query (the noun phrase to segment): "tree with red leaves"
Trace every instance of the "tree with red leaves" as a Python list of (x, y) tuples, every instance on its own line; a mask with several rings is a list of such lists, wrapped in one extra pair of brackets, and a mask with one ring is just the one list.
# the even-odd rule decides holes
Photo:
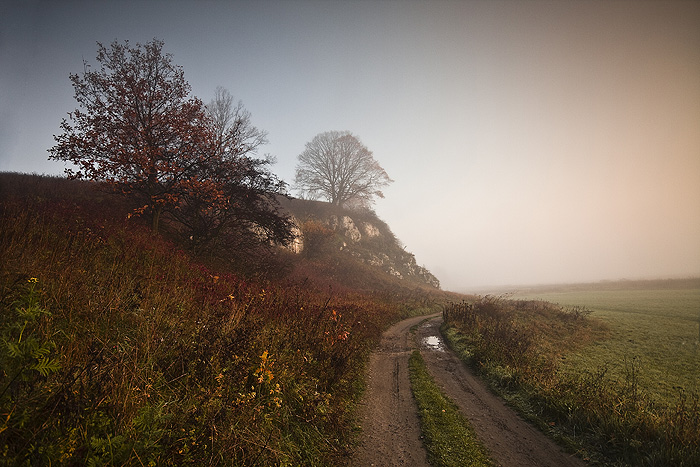
[(70, 178), (86, 178), (118, 186), (126, 193), (138, 195), (145, 203), (138, 211), (151, 213), (153, 230), (157, 232), (162, 213), (180, 206), (186, 193), (197, 193), (198, 199), (215, 209), (227, 201), (220, 185), (202, 175), (212, 163), (218, 153), (213, 147), (215, 140), (201, 100), (190, 96), (190, 86), (185, 80), (182, 68), (173, 64), (171, 55), (163, 52), (163, 42), (156, 39), (144, 45), (130, 46), (129, 42), (112, 42), (108, 48), (99, 43), (97, 58), (99, 69), (93, 69), (85, 62), (83, 75), (70, 74), (79, 107), (60, 123), (63, 134), (54, 137), (57, 144), (49, 150), (51, 159), (62, 160), (74, 164), (75, 169), (65, 169)]

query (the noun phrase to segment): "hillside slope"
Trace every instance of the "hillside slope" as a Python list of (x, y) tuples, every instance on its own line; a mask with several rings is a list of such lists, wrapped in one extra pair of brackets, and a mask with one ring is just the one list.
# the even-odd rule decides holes
[(324, 202), (298, 199), (280, 198), (283, 212), (290, 214), (298, 228), (298, 239), (289, 247), (292, 251), (307, 258), (330, 257), (339, 262), (346, 263), (352, 258), (408, 285), (440, 289), (439, 280), (424, 267), (417, 264), (415, 256), (404, 248), (386, 223), (370, 210), (353, 210), (345, 209)]
[(200, 257), (166, 234), (154, 235), (145, 219), (128, 215), (134, 209), (129, 199), (101, 191), (96, 184), (21, 174), (0, 174), (0, 453), (0, 465), (337, 465), (343, 463), (352, 439), (354, 405), (361, 390), (366, 357), (387, 325), (411, 313), (436, 311), (447, 294), (406, 277), (388, 274), (339, 247), (340, 234), (322, 221), (294, 214), (303, 220), (304, 246), (300, 253), (274, 248)]

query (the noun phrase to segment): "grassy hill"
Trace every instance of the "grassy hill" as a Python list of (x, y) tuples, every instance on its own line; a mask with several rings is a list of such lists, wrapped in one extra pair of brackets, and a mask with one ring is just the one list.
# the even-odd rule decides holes
[[(343, 232), (331, 226), (321, 204), (295, 201), (285, 205), (301, 223), (305, 247), (298, 253), (272, 246), (237, 252), (192, 254), (166, 227), (161, 235), (153, 235), (144, 219), (128, 215), (133, 209), (129, 199), (100, 190), (97, 184), (34, 175), (0, 174), (0, 465), (330, 465), (343, 460), (350, 442), (353, 405), (362, 390), (362, 369), (369, 351), (387, 325), (409, 314), (436, 310), (447, 297), (426, 274), (410, 274), (396, 265), (415, 265), (384, 224), (371, 213), (353, 217), (355, 223), (368, 222), (385, 234), (352, 243), (342, 239)], [(393, 260), (394, 275), (368, 258), (381, 252)]]

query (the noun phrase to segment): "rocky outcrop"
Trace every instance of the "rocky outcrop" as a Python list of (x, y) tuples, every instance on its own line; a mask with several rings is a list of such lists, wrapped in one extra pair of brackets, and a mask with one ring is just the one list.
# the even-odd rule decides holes
[(292, 216), (293, 226), (292, 231), (294, 238), (291, 242), (284, 246), (288, 249), (294, 253), (299, 254), (303, 251), (303, 233), (299, 226), (300, 225), (299, 221)]
[(359, 242), (362, 238), (362, 234), (356, 226), (352, 218), (346, 215), (339, 217), (335, 215), (331, 215), (326, 223), (334, 230), (339, 231), (349, 240), (354, 243)]
[(420, 281), (436, 288), (440, 288), (439, 280), (423, 266), (419, 266), (416, 261), (414, 255), (405, 251), (401, 251), (393, 258), (384, 253), (375, 254), (371, 253), (364, 257), (359, 258), (371, 265), (380, 267), (391, 275), (402, 279), (406, 277), (420, 279)]
[[(319, 225), (326, 229), (324, 247), (342, 254), (347, 254), (364, 263), (377, 268), (394, 277), (439, 288), (440, 284), (437, 278), (424, 267), (417, 264), (415, 256), (404, 249), (385, 223), (380, 220), (374, 213), (365, 211), (357, 213), (350, 211), (332, 212), (328, 205), (315, 205), (303, 200), (295, 200), (290, 205), (292, 216), (300, 234), (294, 242), (286, 247), (296, 253), (302, 253), (307, 248), (318, 248)], [(305, 225), (310, 231), (304, 233)], [(315, 208), (312, 213), (309, 205)], [(311, 234), (315, 236), (312, 242)]]
[(365, 221), (362, 225), (365, 235), (369, 237), (370, 238), (377, 237), (381, 234), (378, 228), (371, 224)]

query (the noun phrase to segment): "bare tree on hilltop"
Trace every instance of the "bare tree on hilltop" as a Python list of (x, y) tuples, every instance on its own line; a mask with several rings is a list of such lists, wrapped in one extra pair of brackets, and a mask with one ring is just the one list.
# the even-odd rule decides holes
[[(262, 238), (268, 242), (285, 244), (293, 239), (291, 220), (279, 211), (277, 196), (286, 192), (286, 184), (267, 169), (276, 160), (268, 155), (259, 158), (258, 150), (267, 143), (267, 133), (252, 125), (251, 114), (244, 107), (241, 101), (235, 103), (231, 94), (224, 88), (218, 86), (213, 100), (205, 108), (208, 126), (212, 136), (212, 164), (207, 164), (200, 173), (200, 178), (209, 180), (219, 186), (226, 202), (224, 206), (212, 209), (210, 204), (195, 191), (186, 194), (182, 205), (173, 214), (187, 230), (193, 247), (212, 246), (213, 240), (224, 237), (225, 241), (216, 243), (217, 248), (247, 249)], [(251, 238), (250, 232), (256, 233)]]
[(319, 134), (306, 144), (306, 148), (298, 157), (298, 164), (296, 168), (295, 185), (301, 196), (311, 199), (324, 198), (334, 205), (352, 207), (371, 207), (375, 197), (383, 198), (382, 188), (389, 185), (393, 181), (375, 159), (370, 151), (352, 133), (345, 131), (330, 131)]

